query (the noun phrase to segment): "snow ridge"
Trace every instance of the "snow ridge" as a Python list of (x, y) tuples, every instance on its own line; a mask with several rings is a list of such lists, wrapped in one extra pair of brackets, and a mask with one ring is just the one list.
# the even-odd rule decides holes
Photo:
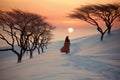
[[(111, 35), (108, 35), (106, 34), (103, 41), (100, 41), (99, 39), (99, 35), (95, 35), (79, 38), (71, 40), (71, 52), (67, 55), (63, 53), (60, 53), (60, 49), (63, 45), (64, 41), (58, 41), (51, 43), (45, 53), (40, 54), (42, 55), (37, 56), (35, 55), (33, 59), (30, 60), (28, 57), (24, 57), (23, 62), (19, 64), (16, 64), (16, 59), (14, 55), (9, 52), (0, 52), (0, 80), (120, 80), (120, 44), (120, 30), (114, 30)], [(7, 58), (10, 57), (12, 58)]]

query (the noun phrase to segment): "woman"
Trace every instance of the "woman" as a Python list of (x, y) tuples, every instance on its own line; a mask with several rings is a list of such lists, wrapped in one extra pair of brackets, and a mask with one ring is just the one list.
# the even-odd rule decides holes
[(65, 52), (67, 55), (70, 51), (70, 43), (69, 36), (66, 36), (65, 40), (64, 45), (60, 50), (61, 52)]

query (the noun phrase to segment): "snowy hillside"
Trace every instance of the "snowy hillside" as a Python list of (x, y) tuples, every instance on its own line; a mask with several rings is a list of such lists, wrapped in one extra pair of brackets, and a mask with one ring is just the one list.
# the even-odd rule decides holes
[[(115, 30), (117, 31), (113, 31), (111, 36), (109, 35), (105, 35), (104, 40), (101, 42), (100, 43), (99, 36), (100, 35), (96, 35), (85, 37), (79, 38), (72, 40), (71, 41), (71, 53), (67, 55), (63, 53), (60, 53), (59, 49), (63, 46), (63, 41), (58, 41), (50, 44), (46, 52), (41, 54), (41, 55), (36, 56), (35, 54), (34, 58), (30, 60), (27, 56), (23, 58), (23, 62), (19, 64), (16, 64), (16, 56), (10, 52), (6, 52), (2, 53), (0, 51), (0, 80), (120, 80), (120, 30)], [(9, 58), (7, 57), (10, 56)]]

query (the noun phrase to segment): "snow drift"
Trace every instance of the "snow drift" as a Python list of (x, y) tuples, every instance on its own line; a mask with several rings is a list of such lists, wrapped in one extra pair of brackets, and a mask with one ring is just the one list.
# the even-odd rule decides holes
[(59, 41), (51, 43), (48, 47), (47, 51), (37, 56), (35, 55), (33, 59), (29, 59), (29, 58), (25, 56), (23, 59), (23, 62), (19, 64), (16, 63), (16, 57), (13, 53), (9, 52), (0, 52), (0, 80), (120, 80), (120, 35), (120, 30), (115, 30), (117, 31), (113, 31), (111, 35), (105, 35), (104, 40), (101, 42), (99, 39), (99, 35), (96, 35), (79, 38), (71, 40), (71, 52), (67, 55), (63, 53), (60, 53), (60, 49), (63, 45), (63, 41)]

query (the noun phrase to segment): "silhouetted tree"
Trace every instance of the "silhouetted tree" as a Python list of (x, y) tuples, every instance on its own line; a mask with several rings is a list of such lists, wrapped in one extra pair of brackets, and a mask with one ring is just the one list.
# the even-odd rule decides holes
[(41, 48), (41, 53), (42, 51), (43, 53), (46, 46), (46, 49), (49, 42), (52, 38), (52, 33), (51, 32), (54, 28), (55, 30), (55, 27), (47, 23), (45, 23), (43, 24), (44, 30), (43, 34), (40, 35), (40, 38), (38, 42), (38, 49), (37, 47), (38, 51), (38, 54), (40, 54), (40, 50)]
[[(26, 12), (19, 10), (13, 9), (12, 11), (6, 12), (1, 11), (0, 16), (0, 24), (2, 28), (2, 31), (6, 34), (8, 35), (6, 36), (4, 34), (0, 33), (0, 39), (4, 40), (10, 47), (11, 45), (11, 48), (5, 49), (1, 49), (0, 51), (4, 51), (9, 50), (13, 51), (18, 57), (18, 62), (17, 60), (18, 64), (20, 61), (21, 63), (22, 57), (25, 53), (26, 52), (30, 52), (30, 58), (34, 57), (33, 56), (33, 51), (37, 48), (39, 39), (39, 37), (45, 33), (45, 28), (44, 30), (45, 26), (44, 28), (43, 24), (48, 22), (45, 22), (45, 17), (35, 14), (27, 12)], [(8, 38), (6, 37), (8, 36), (12, 39), (11, 40)], [(18, 49), (15, 48), (17, 47)]]
[(14, 52), (17, 56), (18, 58), (18, 62), (21, 62), (22, 57), (24, 53), (23, 49), (21, 47), (21, 50), (16, 50), (15, 46), (16, 48), (16, 43), (18, 40), (17, 33), (16, 35), (16, 30), (13, 28), (15, 27), (14, 23), (14, 19), (9, 16), (4, 12), (3, 12), (1, 13), (0, 14), (0, 21), (2, 32), (0, 32), (0, 39), (4, 40), (10, 47), (10, 48), (5, 49), (1, 49), (0, 51), (6, 51), (10, 50)]
[[(104, 40), (103, 39), (104, 34), (108, 31), (109, 35), (110, 34), (112, 25), (115, 20), (117, 20), (120, 15), (120, 11), (118, 10), (120, 10), (119, 5), (111, 4), (108, 4), (104, 5), (89, 5), (83, 6), (79, 8), (76, 8), (74, 12), (71, 14), (69, 14), (69, 17), (79, 19), (85, 21), (90, 24), (96, 26), (98, 31), (100, 32), (101, 36), (100, 40)], [(105, 24), (106, 28), (104, 30), (100, 25), (100, 21), (103, 21)]]
[(112, 33), (111, 32), (111, 29), (113, 25), (113, 24), (116, 20), (117, 22), (120, 15), (120, 5), (117, 3), (113, 3), (115, 4), (111, 4), (101, 5), (103, 4), (98, 5), (94, 5), (93, 7), (96, 11), (94, 13), (95, 15), (94, 16), (98, 17), (103, 20), (103, 21), (108, 29), (108, 34)]
[(69, 14), (71, 15), (68, 17), (75, 18), (86, 21), (88, 23), (97, 27), (97, 29), (101, 34), (101, 39), (99, 40), (103, 40), (103, 37), (105, 33), (107, 30), (108, 29), (103, 30), (100, 26), (96, 19), (96, 16), (95, 18), (93, 14), (95, 11), (92, 7), (92, 5), (88, 6), (90, 5), (86, 6), (85, 6), (75, 9), (75, 10), (73, 14)]

